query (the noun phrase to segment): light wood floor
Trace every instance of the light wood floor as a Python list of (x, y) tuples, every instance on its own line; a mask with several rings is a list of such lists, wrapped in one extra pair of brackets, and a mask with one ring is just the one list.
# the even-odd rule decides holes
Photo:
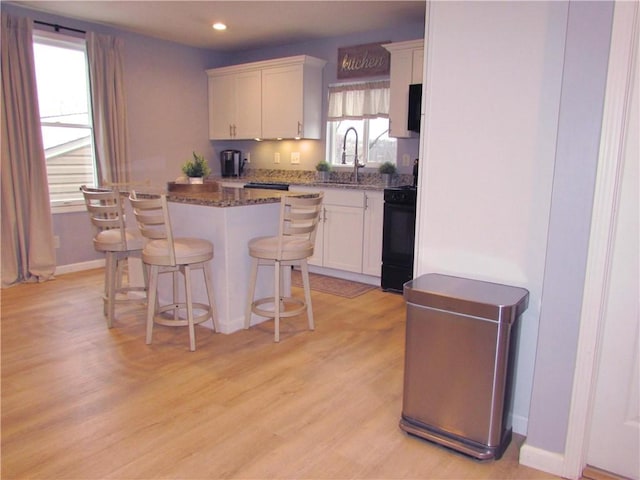
[(216, 334), (197, 326), (197, 352), (189, 353), (187, 330), (156, 326), (153, 346), (145, 346), (142, 306), (119, 307), (113, 329), (107, 330), (101, 305), (102, 269), (59, 276), (55, 281), (9, 288), (2, 292), (2, 479), (169, 479), (233, 478), (274, 479), (552, 479), (556, 477), (519, 465), (517, 459), (522, 437), (516, 436), (502, 460), (480, 463), (406, 434), (397, 427), (401, 412), (405, 307), (401, 296), (376, 290), (351, 300), (320, 293), (313, 294), (317, 331), (307, 332), (305, 316), (287, 319), (282, 322), (280, 344), (273, 343), (272, 322), (230, 335)]

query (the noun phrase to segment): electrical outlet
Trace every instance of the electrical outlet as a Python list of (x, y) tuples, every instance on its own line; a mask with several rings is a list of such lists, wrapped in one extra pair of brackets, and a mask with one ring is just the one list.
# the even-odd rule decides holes
[(404, 154), (402, 158), (403, 166), (409, 166), (410, 164), (410, 157), (408, 154)]
[(250, 159), (251, 155), (250, 152), (247, 152), (245, 156), (246, 162), (247, 163), (251, 163), (251, 157)]
[(275, 164), (279, 164), (280, 162), (280, 154), (279, 152), (275, 152), (274, 155), (274, 162)]
[(296, 165), (300, 164), (300, 152), (291, 152), (290, 161), (292, 165)]

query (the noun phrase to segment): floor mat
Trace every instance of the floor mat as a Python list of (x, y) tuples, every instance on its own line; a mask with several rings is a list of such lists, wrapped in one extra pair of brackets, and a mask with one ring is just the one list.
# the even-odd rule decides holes
[[(376, 288), (375, 286), (353, 281), (341, 279), (313, 273), (309, 273), (311, 290), (313, 290), (348, 298), (354, 298)], [(293, 270), (291, 276), (292, 285), (296, 287), (302, 287), (301, 271)]]

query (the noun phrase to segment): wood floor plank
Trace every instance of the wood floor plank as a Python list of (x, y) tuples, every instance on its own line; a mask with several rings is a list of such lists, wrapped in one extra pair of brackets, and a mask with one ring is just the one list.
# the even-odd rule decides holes
[(59, 276), (49, 283), (21, 285), (2, 291), (1, 349), (2, 371), (1, 478), (6, 479), (131, 479), (190, 478), (463, 479), (552, 479), (556, 477), (517, 464), (522, 437), (516, 436), (501, 461), (482, 463), (403, 433), (398, 426), (402, 405), (405, 306), (402, 296), (374, 290), (351, 300), (313, 291), (316, 331), (308, 332), (305, 316), (282, 319), (280, 344), (274, 344), (272, 321), (227, 336), (197, 326), (197, 351), (188, 352), (188, 330), (156, 326), (153, 345), (144, 344), (144, 307), (134, 305), (117, 308), (114, 328), (108, 330), (102, 311), (102, 269)]

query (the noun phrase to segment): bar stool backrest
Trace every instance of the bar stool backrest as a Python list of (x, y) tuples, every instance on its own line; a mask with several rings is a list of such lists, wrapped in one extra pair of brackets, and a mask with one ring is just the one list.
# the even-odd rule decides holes
[(82, 192), (85, 200), (85, 204), (91, 220), (92, 225), (95, 227), (96, 233), (93, 240), (96, 250), (103, 251), (124, 251), (128, 250), (125, 224), (123, 208), (120, 198), (120, 194), (117, 189), (105, 188), (93, 188), (83, 185), (80, 189)]
[(158, 250), (164, 250), (166, 265), (176, 265), (176, 259), (173, 236), (168, 209), (166, 195), (153, 195), (149, 194), (139, 198), (134, 190), (132, 190), (129, 197), (137, 224), (142, 235), (148, 240), (146, 248), (152, 246), (157, 256)]

